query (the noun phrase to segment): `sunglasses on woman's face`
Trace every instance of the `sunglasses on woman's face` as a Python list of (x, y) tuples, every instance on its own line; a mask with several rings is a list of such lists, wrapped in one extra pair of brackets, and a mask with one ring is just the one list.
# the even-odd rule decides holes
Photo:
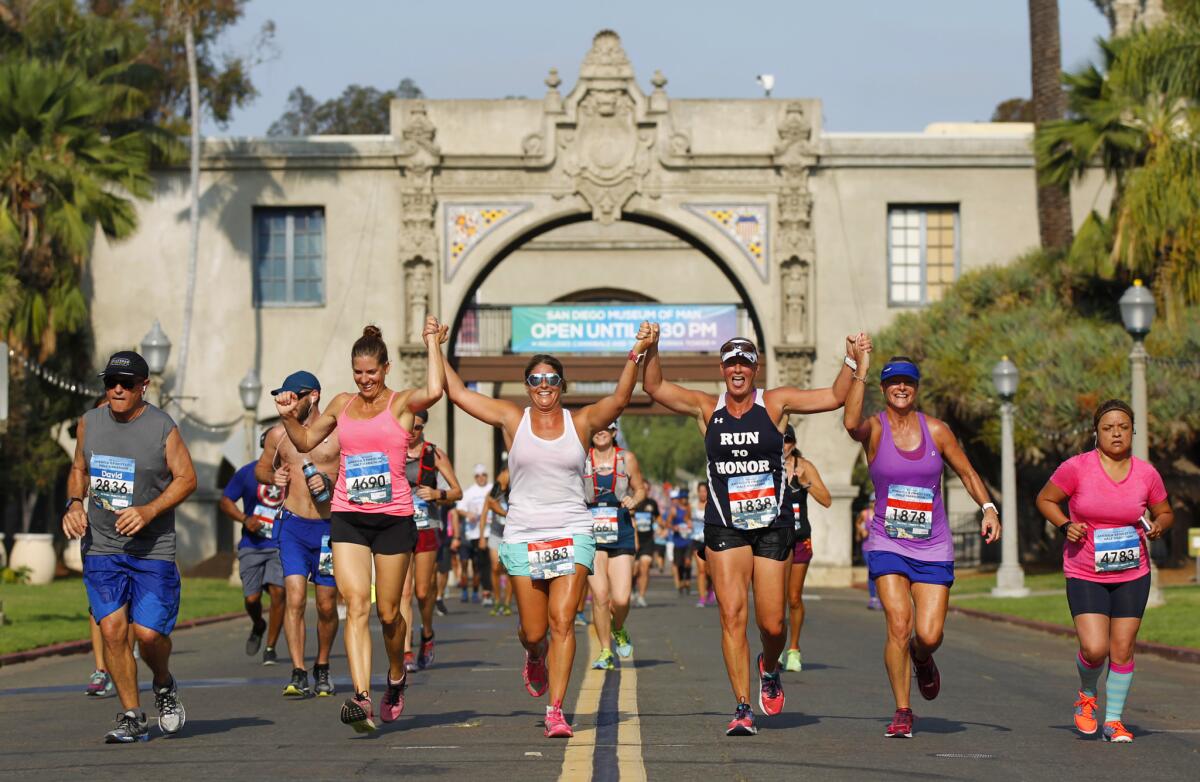
[(543, 382), (551, 387), (557, 387), (561, 385), (562, 377), (557, 373), (547, 372), (549, 373), (532, 373), (527, 376), (525, 380), (526, 384), (532, 388), (539, 387)]

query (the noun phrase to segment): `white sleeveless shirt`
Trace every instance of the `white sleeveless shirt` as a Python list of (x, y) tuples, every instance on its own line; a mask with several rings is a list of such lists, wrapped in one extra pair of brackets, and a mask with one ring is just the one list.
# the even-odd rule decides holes
[(531, 429), (529, 408), (526, 408), (512, 442), (508, 460), (510, 475), (509, 508), (503, 535), (504, 543), (526, 543), (563, 536), (592, 535), (592, 518), (585, 501), (583, 482), (585, 453), (573, 424), (570, 412), (563, 408), (563, 434), (555, 440), (545, 440), (535, 435)]

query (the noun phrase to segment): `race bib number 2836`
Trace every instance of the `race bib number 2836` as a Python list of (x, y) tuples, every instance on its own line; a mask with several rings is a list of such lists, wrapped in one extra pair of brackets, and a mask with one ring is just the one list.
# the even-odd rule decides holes
[(119, 512), (133, 505), (136, 465), (133, 459), (96, 454), (92, 454), (89, 466), (89, 493), (92, 499), (102, 507), (113, 512)]

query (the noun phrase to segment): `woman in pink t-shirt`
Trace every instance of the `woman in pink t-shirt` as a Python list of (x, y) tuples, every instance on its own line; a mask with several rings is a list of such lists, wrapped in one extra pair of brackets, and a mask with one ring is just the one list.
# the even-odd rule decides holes
[[(1131, 742), (1132, 734), (1120, 723), (1124, 702), (1132, 680), (1134, 646), (1151, 585), (1147, 541), (1159, 538), (1174, 522), (1163, 481), (1153, 466), (1131, 455), (1134, 415), (1125, 401), (1108, 400), (1094, 414), (1096, 449), (1074, 456), (1059, 466), (1036, 499), (1040, 512), (1066, 536), (1063, 557), (1068, 602), (1075, 624), (1080, 647), (1076, 662), (1082, 684), (1075, 705), (1075, 725), (1082, 734), (1093, 735), (1099, 726), (1095, 717), (1098, 679), (1106, 656), (1110, 660), (1103, 736), (1106, 741)], [(1060, 508), (1063, 501), (1068, 501), (1069, 517)], [(1144, 521), (1148, 509), (1151, 521)]]

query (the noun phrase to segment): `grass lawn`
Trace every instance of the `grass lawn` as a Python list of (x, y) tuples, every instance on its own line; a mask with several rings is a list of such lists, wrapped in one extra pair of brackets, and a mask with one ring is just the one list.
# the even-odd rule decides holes
[[(1165, 606), (1147, 610), (1138, 634), (1139, 640), (1184, 647), (1200, 648), (1200, 586), (1173, 586), (1162, 589), (1167, 600)], [(1063, 593), (1051, 596), (1035, 596), (1024, 598), (1005, 598), (971, 597), (953, 600), (953, 605), (994, 613), (1013, 615), (1029, 619), (1071, 627), (1073, 623), (1068, 608), (1064, 589)], [(1027, 579), (1027, 584), (1031, 589), (1048, 588), (1036, 586)], [(1062, 574), (1057, 574), (1058, 583), (1062, 582)], [(959, 591), (957, 581), (953, 591)]]
[[(996, 584), (996, 572), (960, 572), (955, 574), (955, 581), (951, 591), (952, 598), (964, 595), (988, 593)], [(1032, 591), (1065, 590), (1065, 579), (1061, 569), (1051, 572), (1034, 574), (1026, 571), (1025, 580), (1026, 587)]]
[[(75, 577), (55, 581), (44, 586), (0, 584), (0, 597), (7, 623), (0, 628), (0, 654), (13, 652), (56, 643), (89, 638), (87, 600), (82, 580)], [(242, 609), (241, 586), (231, 586), (223, 579), (183, 578), (179, 621), (229, 613)]]

